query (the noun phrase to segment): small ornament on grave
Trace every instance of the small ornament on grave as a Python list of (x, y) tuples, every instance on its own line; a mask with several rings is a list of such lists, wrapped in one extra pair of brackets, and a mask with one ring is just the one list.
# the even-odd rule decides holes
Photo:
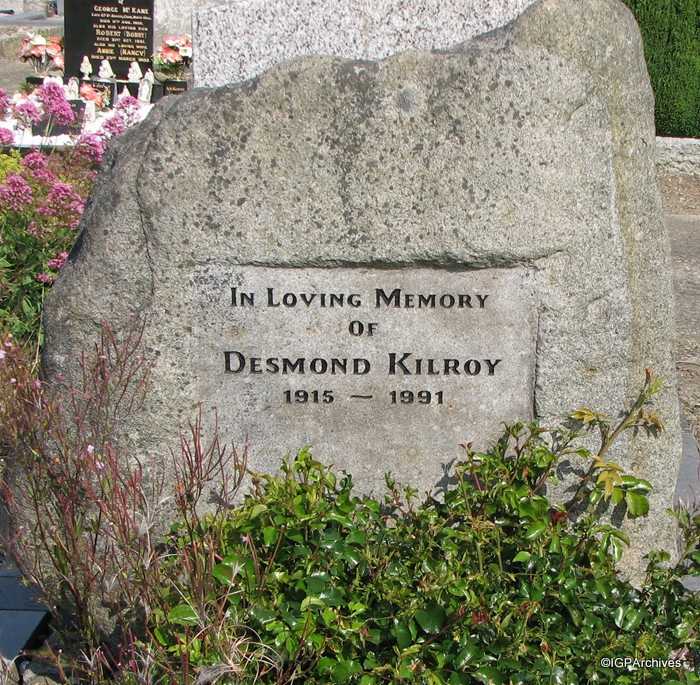
[(80, 83), (78, 77), (71, 77), (68, 82), (66, 89), (66, 95), (68, 100), (76, 100), (80, 99)]
[(114, 72), (108, 60), (102, 60), (101, 63), (98, 74), (99, 79), (104, 80), (111, 80), (115, 78)]
[(148, 69), (143, 79), (153, 84), (155, 83), (155, 77), (154, 72), (150, 69)]
[(138, 62), (134, 61), (135, 62), (131, 62), (130, 68), (128, 74), (128, 81), (136, 83), (141, 81), (143, 77), (143, 73)]
[(129, 90), (126, 85), (124, 85), (123, 90), (119, 94), (117, 98), (117, 104), (126, 98), (131, 97)]
[(92, 101), (86, 102), (85, 108), (85, 113), (84, 118), (86, 123), (92, 123), (96, 121), (97, 115), (97, 110), (96, 103), (93, 99)]
[(151, 103), (153, 88), (153, 82), (147, 78), (144, 77), (139, 83), (138, 96), (138, 100), (146, 104), (150, 104)]
[(80, 71), (83, 76), (83, 80), (88, 80), (93, 72), (93, 69), (90, 61), (87, 56), (84, 56), (81, 63)]

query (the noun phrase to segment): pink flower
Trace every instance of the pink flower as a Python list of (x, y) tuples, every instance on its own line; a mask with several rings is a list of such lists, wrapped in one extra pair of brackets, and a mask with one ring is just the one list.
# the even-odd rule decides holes
[(166, 46), (161, 49), (160, 54), (161, 60), (167, 64), (176, 64), (182, 61), (182, 58), (178, 50)]
[(7, 93), (4, 89), (0, 88), (0, 119), (5, 119), (8, 115), (10, 110), (11, 104), (10, 98)]
[(6, 177), (5, 184), (0, 186), (0, 208), (6, 208), (16, 212), (19, 212), (32, 203), (33, 197), (31, 188), (22, 176), (15, 174), (11, 174)]
[(6, 356), (6, 354), (5, 350), (1, 349), (0, 350), (0, 360), (3, 360)]
[(40, 238), (42, 235), (42, 231), (40, 227), (36, 221), (31, 221), (27, 229), (27, 233), (35, 237)]
[(48, 261), (48, 267), (55, 270), (60, 270), (65, 264), (67, 260), (68, 256), (68, 252), (61, 252), (54, 258)]
[(31, 152), (22, 159), (22, 166), (30, 172), (33, 178), (49, 186), (57, 180), (54, 174), (48, 169), (48, 158), (42, 152)]
[(42, 152), (34, 151), (26, 155), (22, 160), (22, 166), (27, 169), (34, 171), (40, 170), (44, 170), (48, 168), (48, 159)]
[(69, 184), (57, 181), (51, 187), (43, 205), (38, 208), (37, 212), (43, 216), (52, 217), (58, 217), (63, 216), (67, 213), (80, 216), (84, 209), (84, 200)]
[(73, 123), (75, 119), (75, 114), (65, 96), (63, 87), (55, 83), (48, 83), (39, 87), (36, 91), (36, 95), (43, 104), (45, 113), (53, 118), (58, 125), (64, 126)]
[(55, 280), (55, 276), (45, 273), (41, 273), (36, 276), (36, 280), (44, 284), (49, 285), (53, 284)]
[(0, 145), (12, 145), (14, 141), (14, 136), (13, 132), (9, 129), (5, 127), (0, 127)]
[(82, 99), (89, 101), (95, 101), (97, 109), (102, 109), (104, 105), (104, 99), (102, 93), (97, 90), (89, 84), (85, 83), (80, 86), (80, 95)]
[(123, 118), (117, 114), (116, 114), (104, 122), (102, 126), (102, 130), (111, 137), (121, 135), (126, 129), (126, 124)]
[(132, 96), (126, 96), (121, 99), (115, 108), (116, 112), (123, 118), (125, 126), (128, 127), (132, 126), (138, 123), (141, 106), (141, 102)]
[(118, 103), (115, 109), (118, 111), (128, 111), (134, 109), (140, 109), (141, 102), (136, 98), (130, 95), (125, 95)]
[(14, 106), (13, 111), (14, 116), (24, 127), (28, 127), (41, 121), (42, 115), (39, 109), (32, 101), (28, 99)]
[(65, 69), (64, 55), (61, 53), (53, 57), (52, 64), (56, 69), (63, 70)]
[(105, 142), (102, 137), (96, 134), (85, 134), (77, 141), (76, 148), (76, 152), (83, 157), (95, 163), (101, 163), (103, 159), (105, 151)]

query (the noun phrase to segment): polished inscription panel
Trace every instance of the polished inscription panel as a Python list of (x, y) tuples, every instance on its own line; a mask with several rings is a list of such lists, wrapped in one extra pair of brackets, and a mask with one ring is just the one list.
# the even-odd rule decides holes
[(197, 395), (216, 405), (225, 432), (244, 434), (274, 460), (309, 443), (319, 457), (356, 471), (358, 462), (376, 473), (373, 482), (380, 483), (385, 471), (392, 471), (403, 480), (420, 480), (417, 474), (440, 477), (440, 466), (460, 456), (460, 444), (482, 436), (495, 436), (502, 422), (531, 417), (536, 331), (531, 272), (521, 268), (461, 271), (427, 268), (385, 269), (344, 267), (300, 269), (248, 266), (228, 268), (210, 266), (195, 273), (193, 281), (197, 323), (193, 332), (192, 363)]

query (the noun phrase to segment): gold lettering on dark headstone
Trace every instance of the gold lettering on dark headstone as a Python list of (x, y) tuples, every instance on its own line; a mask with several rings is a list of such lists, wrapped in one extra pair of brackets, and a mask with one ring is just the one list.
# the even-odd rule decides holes
[(150, 67), (153, 50), (153, 0), (123, 0), (123, 2), (109, 1), (80, 4), (76, 3), (66, 11), (66, 48), (67, 72), (76, 76), (83, 56), (88, 56), (96, 73), (102, 60), (109, 61), (118, 78), (126, 78), (130, 63), (134, 61), (140, 62), (143, 71)]
[(91, 15), (95, 31), (95, 58), (118, 60), (137, 60), (147, 61), (150, 57), (147, 53), (150, 14), (150, 10), (141, 8), (95, 5)]

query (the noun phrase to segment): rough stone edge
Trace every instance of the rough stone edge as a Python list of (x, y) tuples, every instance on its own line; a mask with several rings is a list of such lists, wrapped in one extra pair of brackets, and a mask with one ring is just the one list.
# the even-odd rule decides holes
[[(654, 406), (668, 428), (656, 439), (638, 435), (631, 442), (629, 453), (637, 456), (625, 466), (640, 476), (649, 478), (657, 487), (650, 497), (649, 517), (625, 522), (632, 544), (622, 561), (631, 579), (639, 583), (644, 576), (646, 563), (642, 556), (651, 549), (665, 549), (673, 557), (677, 555), (677, 528), (666, 510), (671, 507), (682, 456), (682, 438), (673, 341), (675, 328), (670, 239), (664, 222), (660, 192), (656, 184), (654, 98), (644, 56), (641, 34), (631, 11), (620, 0), (541, 0), (508, 27), (517, 43), (543, 47), (588, 71), (595, 81), (595, 93), (607, 101), (611, 117), (614, 149), (613, 170), (616, 180), (618, 218), (626, 247), (633, 318), (633, 366), (628, 387), (635, 389), (628, 399), (631, 403), (641, 385), (647, 366), (665, 381), (664, 391), (655, 399)], [(592, 47), (607, 45), (604, 53), (593, 54)], [(639, 187), (652, 189), (650, 193), (639, 193)], [(633, 61), (619, 59), (627, 54)], [(640, 82), (647, 86), (641, 91), (638, 86)]]
[(660, 174), (671, 175), (686, 175), (700, 177), (700, 139), (690, 138), (657, 137), (657, 169)]

